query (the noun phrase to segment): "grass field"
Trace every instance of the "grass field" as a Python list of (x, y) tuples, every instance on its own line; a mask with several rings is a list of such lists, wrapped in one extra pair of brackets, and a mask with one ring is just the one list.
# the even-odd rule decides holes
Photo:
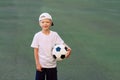
[(72, 54), (70, 58), (65, 60), (62, 62), (58, 62), (58, 76), (59, 80), (120, 80), (120, 24), (120, 1), (118, 0), (71, 0), (67, 1), (63, 0), (0, 0), (0, 80), (34, 80), (35, 70), (33, 51), (34, 50), (30, 47), (32, 39), (35, 33), (39, 31), (40, 29), (38, 23), (38, 19), (39, 15), (43, 12), (49, 12), (53, 17), (54, 22), (55, 26), (51, 29), (57, 31), (59, 34), (64, 40), (72, 49)]

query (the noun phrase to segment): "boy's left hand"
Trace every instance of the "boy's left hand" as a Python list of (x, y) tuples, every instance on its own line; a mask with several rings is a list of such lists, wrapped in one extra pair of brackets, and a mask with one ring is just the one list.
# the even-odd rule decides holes
[(68, 47), (67, 52), (66, 58), (68, 58), (69, 57), (71, 53), (71, 49), (69, 48)]

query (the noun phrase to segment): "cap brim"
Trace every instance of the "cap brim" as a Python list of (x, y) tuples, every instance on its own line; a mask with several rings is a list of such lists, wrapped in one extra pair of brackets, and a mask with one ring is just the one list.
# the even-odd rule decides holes
[(53, 21), (51, 26), (54, 26)]

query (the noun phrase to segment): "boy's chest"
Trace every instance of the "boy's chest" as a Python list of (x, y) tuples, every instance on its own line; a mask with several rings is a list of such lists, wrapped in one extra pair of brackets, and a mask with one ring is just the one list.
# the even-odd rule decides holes
[(40, 46), (44, 46), (45, 45), (50, 46), (54, 45), (54, 41), (55, 43), (54, 39), (55, 40), (53, 36), (43, 36), (41, 37), (40, 37), (38, 41)]

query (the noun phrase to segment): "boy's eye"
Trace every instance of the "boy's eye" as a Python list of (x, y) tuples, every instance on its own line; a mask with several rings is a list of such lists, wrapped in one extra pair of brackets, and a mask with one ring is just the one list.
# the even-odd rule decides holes
[(49, 23), (51, 22), (47, 22), (45, 23)]

